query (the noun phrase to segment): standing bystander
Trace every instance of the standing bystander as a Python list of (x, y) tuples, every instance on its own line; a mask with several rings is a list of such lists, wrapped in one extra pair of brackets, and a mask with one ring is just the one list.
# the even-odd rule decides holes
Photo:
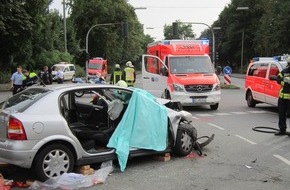
[(57, 71), (55, 78), (55, 81), (56, 79), (58, 84), (63, 84), (64, 78), (63, 71), (60, 71), (62, 70), (58, 67), (56, 67), (56, 71)]
[(17, 70), (16, 72), (12, 74), (11, 81), (11, 89), (13, 93), (13, 95), (14, 95), (22, 90), (22, 86), (23, 82), (22, 79), (23, 75), (22, 72), (22, 68), (23, 67), (19, 66), (18, 65)]
[(35, 72), (31, 72), (28, 70), (23, 69), (23, 75), (22, 79), (23, 81), (22, 88), (24, 89), (35, 84), (37, 84), (38, 78), (36, 73)]
[(47, 85), (51, 84), (51, 80), (52, 78), (51, 74), (48, 69), (48, 66), (44, 66), (43, 70), (39, 73), (39, 77), (41, 80), (41, 85)]

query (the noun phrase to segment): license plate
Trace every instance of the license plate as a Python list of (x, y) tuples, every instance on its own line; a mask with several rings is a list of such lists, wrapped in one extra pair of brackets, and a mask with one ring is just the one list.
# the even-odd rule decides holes
[(193, 103), (205, 103), (206, 101), (206, 99), (202, 98), (196, 98), (198, 99), (193, 99)]

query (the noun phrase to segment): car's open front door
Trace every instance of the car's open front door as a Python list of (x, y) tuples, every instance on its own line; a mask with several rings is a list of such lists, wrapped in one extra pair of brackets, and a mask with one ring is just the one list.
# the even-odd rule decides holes
[(167, 67), (159, 57), (150, 55), (143, 55), (142, 58), (142, 79), (143, 89), (146, 90), (152, 94), (157, 97), (161, 97), (162, 94), (167, 87), (168, 69)]

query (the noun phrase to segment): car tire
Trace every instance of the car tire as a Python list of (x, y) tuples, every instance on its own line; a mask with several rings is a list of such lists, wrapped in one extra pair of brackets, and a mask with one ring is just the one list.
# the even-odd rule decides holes
[(248, 107), (255, 107), (256, 106), (256, 102), (253, 97), (252, 93), (249, 91), (248, 90), (246, 97)]
[(217, 110), (219, 106), (219, 103), (217, 103), (213, 105), (210, 105), (211, 110)]
[(175, 145), (173, 151), (174, 149), (174, 153), (178, 156), (185, 156), (191, 153), (193, 149), (193, 139), (191, 135), (189, 135), (188, 131), (187, 131), (183, 129), (178, 129), (176, 139)]
[(64, 173), (68, 173), (73, 171), (74, 165), (74, 160), (73, 155), (70, 149), (64, 145), (60, 144), (51, 144), (42, 149), (35, 157), (32, 169), (34, 173), (36, 178), (41, 181), (45, 181), (53, 177), (59, 176), (63, 174)]

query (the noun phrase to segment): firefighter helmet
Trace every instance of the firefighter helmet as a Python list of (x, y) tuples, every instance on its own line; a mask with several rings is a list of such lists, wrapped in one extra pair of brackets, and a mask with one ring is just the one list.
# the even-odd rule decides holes
[(115, 67), (116, 69), (120, 69), (120, 65), (118, 64), (116, 64)]
[(116, 84), (118, 86), (124, 87), (128, 87), (127, 83), (123, 80), (119, 80)]

